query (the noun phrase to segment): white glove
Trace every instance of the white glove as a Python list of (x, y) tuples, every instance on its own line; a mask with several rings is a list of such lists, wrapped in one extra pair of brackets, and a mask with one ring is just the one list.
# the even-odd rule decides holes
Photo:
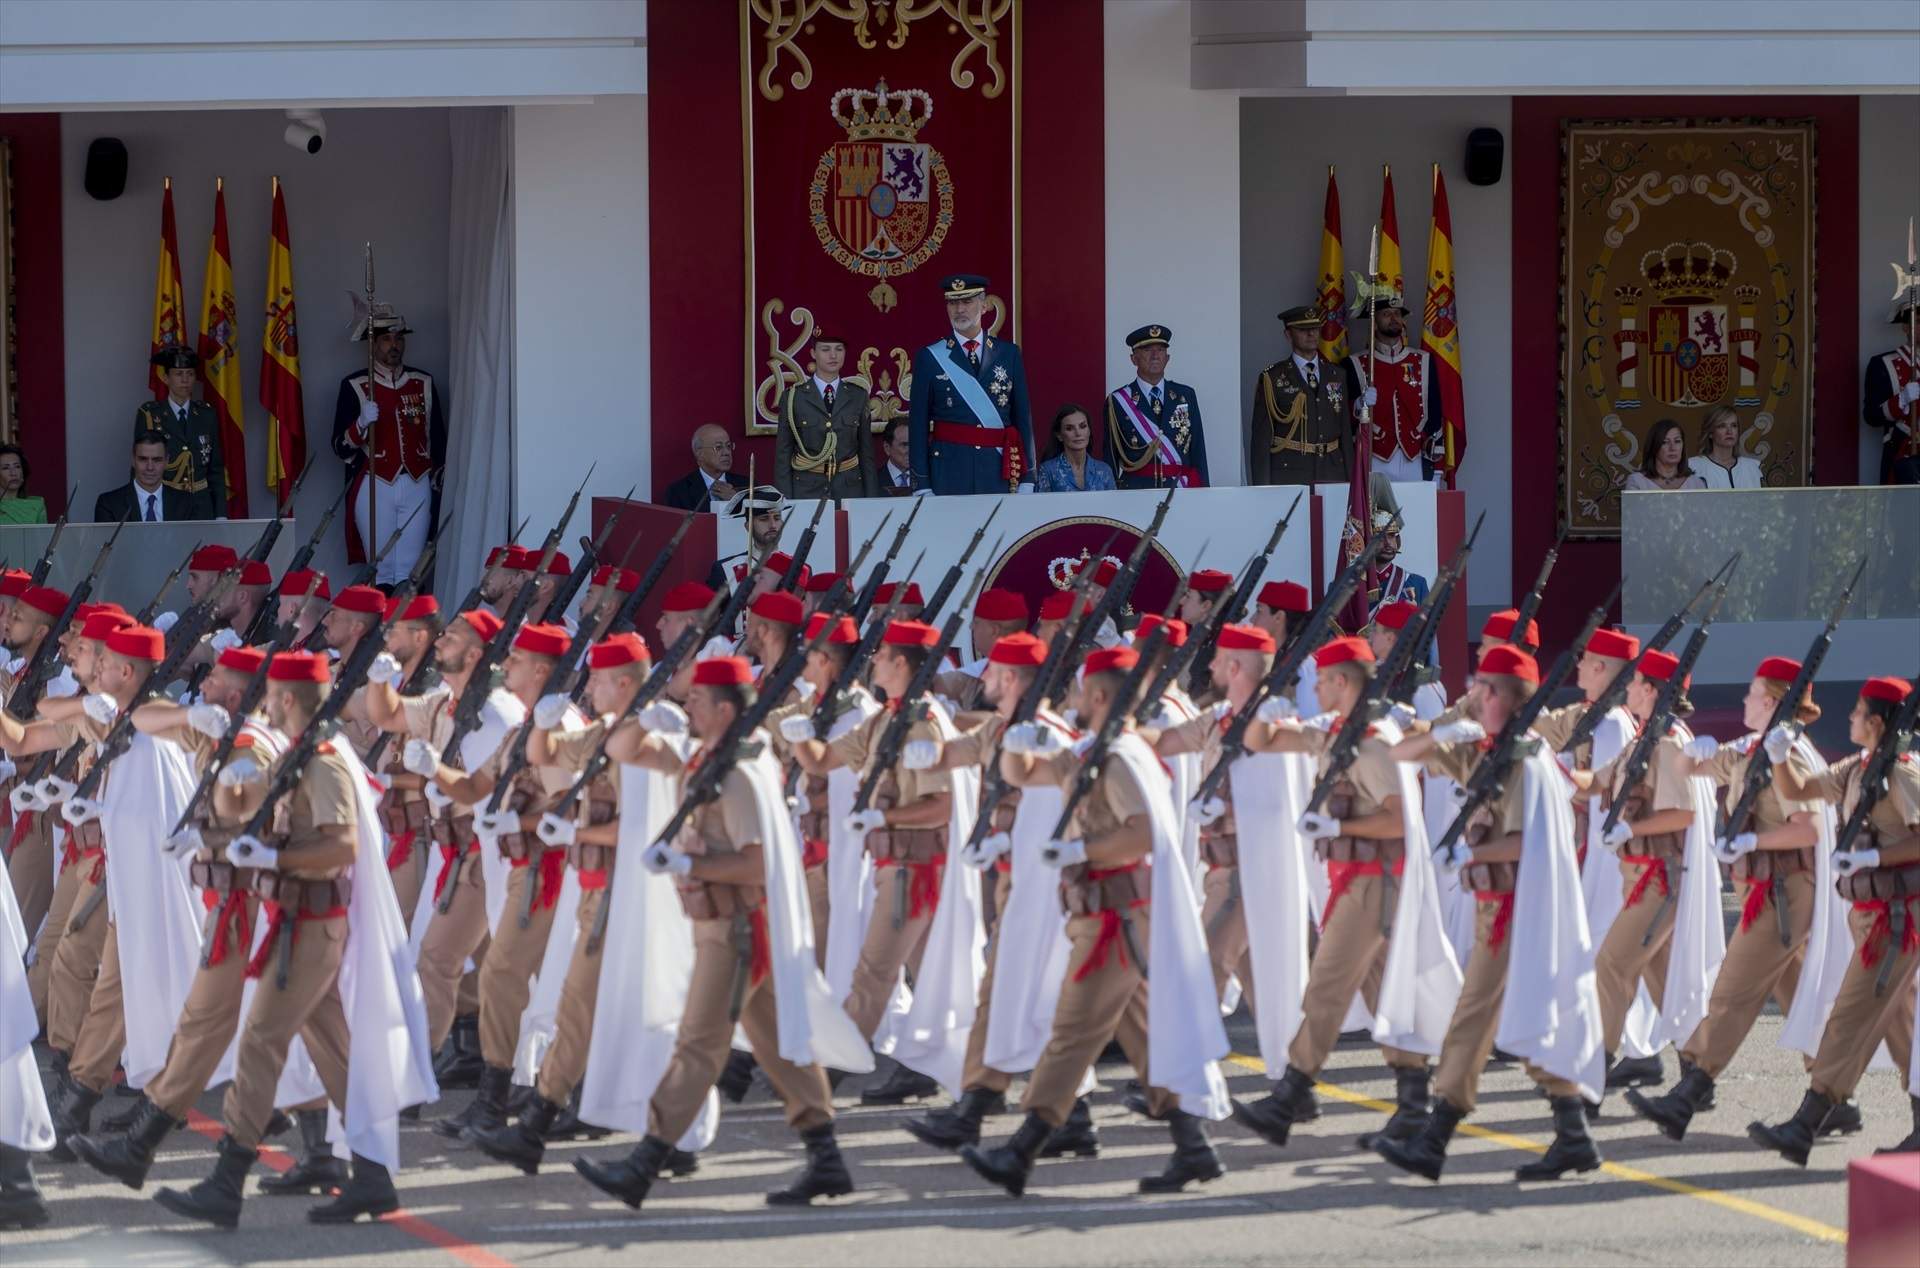
[(424, 786), (423, 793), (432, 813), (437, 816), (443, 816), (454, 803), (453, 798), (430, 779)]
[(1708, 762), (1715, 758), (1719, 750), (1719, 743), (1715, 738), (1705, 735), (1699, 735), (1682, 746), (1684, 755), (1696, 762)]
[(1362, 404), (1369, 410), (1373, 408), (1377, 402), (1378, 397), (1377, 390), (1374, 386), (1370, 385), (1363, 390), (1362, 397)]
[(1474, 743), (1486, 738), (1486, 731), (1479, 723), (1471, 720), (1464, 719), (1457, 721), (1443, 724), (1432, 729), (1430, 734), (1437, 743)]
[(533, 715), (536, 728), (545, 731), (550, 731), (559, 727), (564, 720), (571, 703), (568, 696), (558, 693), (549, 693), (540, 698), (534, 708)]
[(439, 755), (429, 742), (416, 738), (408, 739), (403, 752), (403, 767), (409, 772), (431, 780), (436, 775), (439, 767)]
[(243, 834), (233, 839), (225, 851), (225, 860), (238, 867), (278, 869), (279, 851), (268, 847), (256, 837), (249, 834)]
[(1839, 876), (1846, 877), (1863, 870), (1874, 868), (1880, 865), (1880, 850), (1872, 848), (1863, 848), (1846, 851), (1835, 851), (1832, 856), (1834, 867)]
[(1800, 733), (1800, 728), (1792, 723), (1773, 727), (1767, 734), (1763, 742), (1769, 760), (1776, 765), (1785, 763)]
[(367, 670), (367, 679), (372, 682), (398, 687), (404, 676), (404, 668), (397, 658), (385, 651), (377, 655)]
[(1340, 835), (1340, 823), (1337, 819), (1315, 812), (1310, 812), (1303, 815), (1298, 824), (1298, 830), (1301, 835), (1311, 840), (1332, 838)]
[(1452, 874), (1472, 863), (1473, 855), (1470, 847), (1461, 842), (1457, 842), (1452, 846), (1434, 856), (1435, 866), (1445, 873)]
[(1899, 399), (1903, 407), (1911, 406), (1915, 401), (1920, 401), (1920, 381), (1906, 383), (1902, 388)]
[(557, 847), (569, 846), (575, 842), (577, 834), (577, 825), (573, 820), (562, 818), (552, 813), (546, 813), (541, 816), (536, 831), (537, 837), (548, 846)]
[(795, 744), (817, 739), (815, 726), (810, 716), (803, 714), (797, 714), (783, 718), (778, 725), (783, 740)]
[(221, 786), (230, 788), (254, 782), (264, 777), (264, 772), (254, 761), (247, 757), (242, 756), (233, 758), (223, 767), (215, 780)]
[(1041, 862), (1051, 868), (1058, 869), (1086, 862), (1086, 848), (1084, 839), (1054, 840), (1041, 850)]
[(190, 705), (187, 716), (188, 725), (195, 731), (210, 739), (218, 741), (224, 738), (231, 725), (231, 716), (224, 707), (203, 702)]
[(63, 667), (60, 673), (48, 681), (43, 692), (45, 696), (53, 698), (68, 698), (78, 694), (80, 689), (79, 684), (73, 675), (70, 667)]
[(225, 651), (242, 645), (242, 636), (230, 627), (225, 627), (211, 635), (209, 642), (210, 649), (217, 655)]
[(1283, 696), (1275, 695), (1264, 700), (1255, 710), (1255, 720), (1264, 724), (1271, 724), (1294, 718), (1298, 712), (1292, 701)]
[(43, 804), (43, 808), (49, 808), (56, 803), (63, 802), (74, 794), (77, 787), (76, 783), (54, 775), (49, 775), (41, 780), (35, 789)]
[(847, 829), (857, 836), (863, 837), (872, 831), (883, 828), (886, 822), (884, 812), (877, 808), (870, 807), (864, 810), (855, 812), (847, 819)]
[(1199, 826), (1210, 825), (1218, 820), (1225, 814), (1227, 807), (1225, 801), (1218, 797), (1209, 797), (1202, 801), (1197, 800), (1189, 803), (1188, 814), (1195, 818)]
[(169, 633), (179, 618), (177, 613), (173, 611), (165, 611), (158, 614), (152, 621), (152, 627), (164, 635)]
[(818, 689), (815, 684), (804, 678), (795, 681), (794, 688), (801, 702), (810, 703), (818, 693)]
[(362, 429), (367, 428), (377, 423), (379, 416), (379, 407), (377, 402), (371, 399), (363, 400), (358, 418), (358, 424)]
[(102, 804), (94, 799), (71, 797), (63, 804), (61, 812), (63, 819), (70, 825), (76, 827), (99, 818), (102, 811)]
[(1715, 855), (1723, 862), (1731, 864), (1743, 855), (1753, 852), (1757, 847), (1757, 835), (1751, 832), (1743, 832), (1730, 839), (1724, 838), (1717, 839), (1714, 846)]
[(36, 786), (24, 784), (13, 789), (9, 795), (9, 803), (15, 815), (43, 812), (49, 807), (40, 796)]
[(1341, 720), (1339, 713), (1329, 711), (1306, 718), (1300, 719), (1300, 725), (1307, 729), (1330, 733)]
[(692, 867), (692, 857), (675, 847), (659, 845), (642, 854), (642, 862), (649, 872), (657, 874), (689, 875)]
[(391, 773), (383, 772), (368, 772), (368, 778), (383, 797), (392, 791), (393, 784), (393, 777)]
[(996, 859), (1007, 853), (1011, 848), (1011, 836), (1004, 832), (993, 832), (982, 838), (977, 849), (963, 852), (962, 861), (974, 869), (984, 871), (990, 868)]
[(1409, 726), (1416, 720), (1416, 714), (1414, 708), (1406, 702), (1396, 702), (1389, 707), (1387, 718), (1398, 729), (1404, 733)]
[(1601, 839), (1603, 846), (1616, 853), (1632, 838), (1631, 824), (1621, 819), (1604, 832)]
[(518, 814), (509, 809), (503, 808), (497, 811), (481, 810), (474, 815), (474, 825), (477, 832), (488, 837), (496, 838), (520, 831), (520, 819)]
[(1013, 724), (1006, 729), (1001, 743), (1004, 751), (1020, 755), (1031, 753), (1041, 730), (1038, 724), (1030, 721)]
[(167, 838), (161, 848), (169, 856), (177, 859), (197, 853), (205, 847), (205, 841), (199, 828), (189, 824), (179, 832)]
[(687, 717), (681, 710), (670, 703), (664, 701), (651, 704), (639, 711), (637, 719), (641, 727), (651, 733), (670, 735), (684, 734), (687, 729)]
[(112, 697), (103, 693), (95, 692), (89, 694), (82, 699), (82, 710), (89, 719), (103, 727), (112, 726), (118, 714), (118, 704)]
[(921, 739), (907, 741), (903, 746), (902, 765), (907, 770), (920, 771), (932, 769), (941, 759), (941, 746), (937, 741)]

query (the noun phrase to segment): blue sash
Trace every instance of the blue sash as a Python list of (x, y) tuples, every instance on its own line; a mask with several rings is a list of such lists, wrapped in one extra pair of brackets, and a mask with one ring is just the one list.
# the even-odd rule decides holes
[(945, 360), (956, 373), (950, 373), (948, 377), (955, 386), (961, 398), (975, 416), (979, 426), (998, 429), (1009, 425), (1003, 420), (984, 387), (970, 369), (952, 359), (944, 339), (928, 345), (927, 351), (938, 360)]

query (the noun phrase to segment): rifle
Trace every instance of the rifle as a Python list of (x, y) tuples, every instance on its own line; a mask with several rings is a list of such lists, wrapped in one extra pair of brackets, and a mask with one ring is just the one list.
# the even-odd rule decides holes
[(815, 511), (803, 533), (776, 588), (780, 590), (787, 590), (796, 584), (815, 541), (820, 520), (829, 503), (824, 497), (816, 505)]
[(1443, 592), (1431, 606), (1423, 603), (1402, 631), (1402, 636), (1412, 633), (1414, 640), (1407, 658), (1385, 685), (1383, 699), (1394, 702), (1406, 702), (1420, 684), (1437, 676), (1439, 670), (1423, 667), (1420, 657), (1433, 645), (1434, 632), (1449, 606), (1452, 594), (1463, 575), (1484, 518), (1484, 511), (1476, 520), (1472, 533), (1437, 580), (1434, 588)]
[(1862, 765), (1858, 796), (1854, 807), (1836, 837), (1835, 852), (1851, 852), (1863, 831), (1867, 828), (1873, 809), (1887, 793), (1893, 768), (1911, 742), (1916, 725), (1920, 720), (1920, 688), (1911, 691), (1886, 727), (1880, 742)]
[(179, 563), (169, 572), (148, 602), (134, 616), (135, 624), (151, 625), (153, 619), (160, 610), (160, 604), (182, 573), (188, 566), (193, 556), (200, 550), (202, 543), (197, 541)]
[[(57, 547), (68, 522), (68, 510), (64, 510), (53, 526), (48, 542), (42, 554), (30, 571), (30, 584), (43, 587), (50, 572)], [(77, 486), (73, 487), (66, 504), (70, 510), (72, 502), (77, 495)]]
[[(343, 485), (341, 492), (327, 508), (315, 528), (290, 559), (282, 575), (306, 569), (310, 564), (319, 542), (324, 539), (326, 532), (335, 516), (344, 504), (347, 488)], [(278, 597), (279, 589), (276, 585), (274, 597)], [(299, 480), (305, 480), (304, 469)], [(298, 491), (297, 481), (293, 493)]]
[[(633, 486), (622, 500), (622, 507), (610, 516), (597, 535), (588, 543), (576, 565), (550, 598), (543, 613), (543, 619), (553, 621), (561, 619), (597, 567), (601, 552), (608, 538), (631, 504), (631, 495), (637, 486)], [(634, 543), (628, 543), (630, 552)]]
[[(906, 592), (904, 585), (895, 591), (899, 598), (887, 608), (880, 619), (868, 623), (842, 671), (815, 705), (813, 719), (817, 735), (824, 739), (844, 707), (846, 694), (859, 678), (884, 633), (885, 626)], [(851, 578), (856, 575), (885, 527), (884, 519), (831, 588), (817, 609), (828, 617), (826, 624), (832, 624), (838, 607), (851, 588)], [(909, 580), (924, 556), (923, 551), (908, 571)]]
[(1200, 629), (1192, 631), (1182, 657), (1190, 663), (1189, 694), (1197, 694), (1207, 688), (1206, 665), (1200, 658), (1200, 652), (1215, 647), (1221, 629), (1227, 624), (1238, 620), (1251, 601), (1270, 560), (1304, 495), (1297, 494), (1286, 515), (1277, 522), (1264, 549), (1249, 560), (1229, 597), (1211, 612)]
[[(1125, 605), (1152, 542), (1158, 532), (1177, 486), (1171, 486), (1158, 506), (1149, 528), (1140, 534), (1122, 567), (1097, 603), (1082, 616), (1085, 590), (1076, 586), (1076, 597), (1070, 615), (1078, 620), (1064, 655), (1054, 663), (1043, 693), (1042, 699), (1057, 699), (1064, 684), (1063, 679), (1084, 657), (1102, 625)], [(1092, 577), (1120, 530), (1116, 529), (1098, 555), (1089, 558), (1082, 566), (1081, 576)]]
[(971, 557), (983, 539), (984, 533), (997, 515), (1002, 503), (997, 500), (986, 518), (976, 530), (963, 553), (956, 562), (950, 565), (938, 586), (923, 608), (920, 619), (930, 624), (938, 618), (938, 614), (956, 587)]
[(47, 630), (29, 663), (24, 667), (13, 694), (7, 702), (7, 711), (18, 720), (24, 721), (30, 718), (39, 701), (47, 680), (52, 674), (54, 660), (58, 652), (58, 640), (71, 623), (78, 609), (88, 598), (132, 512), (130, 508), (100, 549), (89, 571), (74, 588), (62, 613)]
[[(884, 583), (892, 564), (899, 553), (925, 500), (924, 498), (912, 498), (913, 504), (906, 519), (898, 529), (886, 553), (858, 592), (849, 613), (857, 626), (863, 624), (875, 600), (879, 587)], [(882, 523), (883, 528), (892, 513), (890, 509)]]
[[(347, 585), (374, 585), (379, 565), (397, 544), (409, 526), (428, 503), (422, 503), (416, 507), (383, 541), (377, 553), (360, 567), (348, 581)], [(277, 598), (279, 592), (277, 586), (273, 597)]]
[[(462, 600), (452, 611), (459, 612), (475, 609), (484, 600), (483, 587), (488, 571), (487, 565), (483, 562), (482, 570), (472, 587)], [(514, 542), (524, 532), (531, 517), (524, 517), (508, 539), (509, 543)]]
[(642, 576), (637, 586), (621, 603), (606, 628), (609, 633), (622, 632), (633, 628), (635, 614), (661, 579), (668, 564), (677, 553), (695, 517), (695, 512), (687, 512), (665, 546), (658, 552), (647, 573)]
[(1559, 551), (1568, 534), (1568, 527), (1563, 525), (1559, 530), (1555, 543), (1545, 555), (1533, 586), (1523, 599), (1517, 610), (1514, 643), (1523, 644), (1528, 626), (1541, 606), (1546, 585), (1557, 561)]
[(1551, 697), (1572, 674), (1589, 641), (1624, 585), (1624, 578), (1601, 604), (1594, 608), (1578, 636), (1561, 653), (1535, 692), (1509, 717), (1467, 780), (1460, 806), (1455, 817), (1432, 850), (1435, 857), (1451, 853), (1474, 814), (1502, 793), (1512, 763), (1521, 756), (1519, 745)]

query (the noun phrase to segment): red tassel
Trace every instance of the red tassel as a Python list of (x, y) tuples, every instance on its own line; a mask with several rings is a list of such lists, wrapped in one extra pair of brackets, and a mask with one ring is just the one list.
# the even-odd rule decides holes
[(1123, 967), (1127, 963), (1125, 941), (1122, 935), (1122, 921), (1119, 913), (1110, 909), (1100, 911), (1101, 928), (1089, 957), (1074, 975), (1075, 982), (1083, 980), (1106, 964), (1110, 950), (1117, 949), (1119, 962)]
[(1743, 904), (1738, 928), (1739, 932), (1745, 932), (1762, 912), (1773, 885), (1771, 880), (1759, 881), (1749, 877), (1744, 882), (1747, 887), (1747, 893)]
[(35, 819), (33, 811), (23, 811), (14, 821), (7, 848), (9, 856), (13, 852), (31, 829)]
[(1665, 860), (1658, 857), (1625, 855), (1623, 861), (1642, 865), (1645, 869), (1627, 896), (1623, 907), (1632, 907), (1638, 903), (1657, 876), (1663, 898), (1670, 892)]
[(910, 864), (909, 918), (917, 918), (924, 912), (933, 912), (937, 907), (941, 892), (941, 882), (946, 860), (943, 854), (929, 862)]
[(756, 985), (765, 979), (770, 971), (770, 945), (765, 909), (763, 905), (752, 910), (749, 915), (751, 938), (750, 969), (750, 982)]
[(1488, 937), (1488, 950), (1497, 953), (1505, 940), (1510, 927), (1515, 895), (1510, 891), (1493, 895), (1499, 905)]
[(284, 908), (278, 903), (262, 898), (260, 907), (267, 915), (268, 921), (265, 934), (257, 950), (249, 961), (244, 976), (248, 979), (259, 980), (275, 950), (279, 934), (285, 919)]
[(397, 836), (393, 840), (386, 862), (390, 871), (403, 866), (409, 862), (412, 856), (412, 847), (418, 832), (410, 830)]
[(556, 905), (566, 872), (566, 854), (564, 850), (549, 850), (543, 854), (540, 861), (539, 888), (537, 895), (538, 906), (543, 910), (550, 910)]

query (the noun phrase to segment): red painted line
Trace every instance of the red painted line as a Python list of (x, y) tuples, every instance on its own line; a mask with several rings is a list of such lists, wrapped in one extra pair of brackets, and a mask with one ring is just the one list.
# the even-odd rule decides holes
[[(513, 1268), (511, 1262), (499, 1257), (452, 1232), (402, 1209), (379, 1219), (423, 1242), (444, 1250), (472, 1268)], [(259, 1161), (277, 1173), (285, 1173), (295, 1165), (294, 1156), (263, 1142), (259, 1149)], [(223, 1126), (195, 1109), (188, 1112), (188, 1127), (211, 1141), (217, 1141), (226, 1134)]]

